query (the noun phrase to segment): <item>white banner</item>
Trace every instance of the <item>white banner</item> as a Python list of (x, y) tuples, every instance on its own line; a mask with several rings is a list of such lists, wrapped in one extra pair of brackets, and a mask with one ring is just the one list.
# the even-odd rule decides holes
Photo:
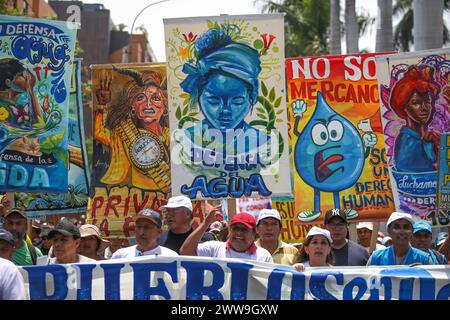
[(164, 19), (166, 46), (169, 111), (171, 134), (172, 195), (184, 194), (193, 199), (210, 199), (267, 196), (291, 196), (289, 146), (285, 100), (284, 38), (283, 14), (230, 16)]
[(145, 256), (131, 259), (123, 259), (100, 261), (95, 264), (74, 264), (18, 267), (26, 282), (26, 291), (29, 299), (34, 300), (48, 299), (53, 300), (67, 299), (72, 300), (157, 300), (161, 299), (174, 300), (199, 300), (203, 299), (222, 300), (308, 300), (314, 299), (327, 300), (389, 300), (393, 299), (412, 300), (448, 300), (450, 296), (450, 266), (437, 265), (433, 266), (359, 267), (314, 268), (302, 273), (296, 272), (292, 267), (237, 259), (215, 259), (200, 257), (181, 257)]

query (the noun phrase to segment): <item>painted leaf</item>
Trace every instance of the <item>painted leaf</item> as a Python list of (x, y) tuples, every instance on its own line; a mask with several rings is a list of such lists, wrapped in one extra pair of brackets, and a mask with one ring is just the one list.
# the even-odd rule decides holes
[(275, 91), (273, 87), (270, 91), (269, 98), (270, 102), (273, 102), (275, 99)]
[(281, 101), (282, 97), (280, 96), (274, 103), (274, 107), (277, 108), (281, 105)]
[(268, 92), (268, 90), (264, 82), (262, 80), (261, 85), (261, 89), (264, 96), (267, 96)]
[(177, 120), (180, 120), (181, 116), (181, 109), (179, 106), (176, 111), (176, 116)]

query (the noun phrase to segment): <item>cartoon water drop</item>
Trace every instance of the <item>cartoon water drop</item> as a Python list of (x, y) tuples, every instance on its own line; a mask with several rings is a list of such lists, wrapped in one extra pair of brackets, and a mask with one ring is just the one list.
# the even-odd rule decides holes
[[(294, 133), (299, 137), (295, 147), (295, 163), (296, 169), (302, 179), (314, 189), (314, 211), (307, 214), (300, 220), (311, 221), (320, 216), (321, 205), (320, 200), (320, 192), (333, 192), (335, 208), (340, 208), (339, 192), (346, 189), (355, 184), (362, 172), (365, 158), (368, 152), (364, 153), (364, 145), (359, 133), (352, 123), (332, 109), (327, 103), (319, 91), (314, 113), (300, 135), (298, 131), (298, 124), (302, 114), (306, 109), (306, 105), (300, 105), (297, 100), (293, 106), (293, 110), (295, 118)], [(370, 148), (377, 142), (372, 141)]]
[(56, 89), (54, 94), (55, 100), (57, 103), (61, 103), (65, 101), (67, 94), (67, 90), (64, 81), (61, 81), (58, 85)]

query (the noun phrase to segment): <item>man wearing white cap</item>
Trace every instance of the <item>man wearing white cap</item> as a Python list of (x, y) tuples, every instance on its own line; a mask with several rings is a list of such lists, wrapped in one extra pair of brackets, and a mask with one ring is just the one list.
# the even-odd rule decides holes
[(393, 212), (390, 216), (387, 223), (387, 230), (392, 239), (392, 245), (388, 248), (376, 251), (371, 256), (367, 264), (368, 266), (373, 265), (409, 265), (418, 263), (419, 264), (426, 265), (433, 264), (430, 254), (424, 252), (411, 246), (410, 243), (412, 237), (414, 220), (410, 214), (398, 212)]
[(165, 247), (158, 245), (157, 240), (162, 232), (162, 220), (159, 213), (151, 209), (143, 209), (134, 217), (135, 225), (135, 235), (137, 244), (129, 247), (119, 249), (112, 255), (111, 259), (127, 258), (131, 257), (155, 255), (166, 256), (179, 256), (176, 252)]
[[(359, 222), (356, 226), (357, 232), (358, 242), (361, 246), (365, 247), (368, 252), (371, 253), (370, 250), (371, 241), (373, 228), (373, 223), (371, 222)], [(386, 247), (382, 245), (377, 243), (374, 251), (378, 250), (383, 249)]]
[[(186, 239), (193, 231), (191, 224), (193, 219), (193, 208), (191, 200), (185, 196), (176, 196), (170, 198), (167, 204), (160, 208), (165, 211), (166, 215), (165, 218), (168, 226), (168, 230), (162, 233), (157, 242), (162, 246), (166, 247), (178, 253), (180, 252), (180, 249)], [(208, 233), (206, 231), (202, 236), (200, 242), (210, 241), (215, 239)]]
[(262, 209), (258, 215), (256, 231), (259, 237), (259, 239), (254, 243), (259, 247), (266, 249), (272, 256), (274, 263), (289, 265), (293, 265), (295, 256), (298, 251), (295, 247), (280, 240), (279, 237), (282, 225), (282, 221), (279, 212), (274, 209)]

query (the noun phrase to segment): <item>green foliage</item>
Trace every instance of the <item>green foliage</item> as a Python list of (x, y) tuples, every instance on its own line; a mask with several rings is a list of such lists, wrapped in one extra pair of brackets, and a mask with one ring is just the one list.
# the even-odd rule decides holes
[(59, 144), (63, 141), (65, 133), (65, 128), (63, 128), (60, 133), (46, 137), (40, 144), (40, 150), (44, 153), (48, 154), (52, 154), (57, 158), (63, 161), (65, 166), (68, 167), (68, 155), (65, 151), (63, 147), (59, 146)]

